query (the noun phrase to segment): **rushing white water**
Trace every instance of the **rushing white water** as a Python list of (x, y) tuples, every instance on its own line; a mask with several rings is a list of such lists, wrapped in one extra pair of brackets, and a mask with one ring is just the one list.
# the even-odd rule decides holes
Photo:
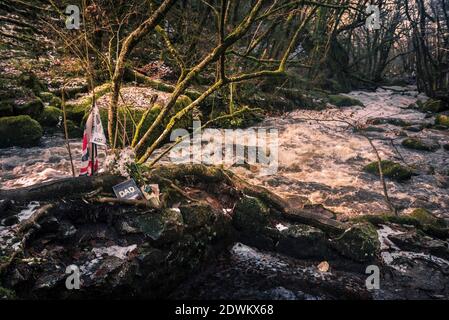
[[(15, 147), (4, 149), (0, 149), (0, 188), (8, 189), (27, 186), (42, 182), (53, 180), (60, 178), (71, 176), (72, 172), (69, 155), (65, 141), (62, 135), (43, 136), (39, 146), (28, 148)], [(70, 142), (75, 169), (75, 175), (78, 175), (81, 162), (81, 148), (82, 146), (81, 139), (72, 139)], [(104, 153), (99, 150), (99, 158), (104, 159)]]
[[(365, 137), (348, 127), (347, 123), (333, 120), (343, 120), (353, 124), (364, 123), (370, 118), (387, 117), (404, 119), (409, 122), (421, 124), (434, 121), (434, 118), (425, 119), (425, 114), (412, 109), (405, 109), (419, 98), (427, 99), (408, 87), (408, 92), (401, 94), (394, 91), (380, 89), (375, 92), (353, 92), (349, 95), (362, 101), (366, 107), (331, 108), (325, 111), (298, 110), (275, 118), (268, 119), (261, 124), (262, 127), (274, 127), (279, 129), (279, 171), (275, 176), (261, 177), (256, 172), (240, 167), (232, 169), (257, 184), (261, 184), (288, 198), (303, 196), (307, 198), (313, 203), (320, 203), (337, 212), (348, 215), (365, 214), (385, 212), (387, 208), (383, 200), (382, 187), (378, 177), (363, 172), (363, 167), (376, 159), (374, 151)], [(419, 173), (406, 183), (387, 181), (389, 193), (396, 205), (404, 209), (410, 209), (416, 207), (425, 207), (439, 214), (449, 216), (449, 204), (448, 175), (449, 153), (442, 148), (435, 152), (426, 152), (407, 149), (401, 146), (403, 129), (388, 124), (378, 126), (385, 132), (369, 132), (382, 158), (400, 162), (404, 161)], [(418, 133), (406, 132), (410, 136), (434, 140), (442, 144), (449, 143), (449, 132), (426, 129)]]
[[(330, 108), (324, 111), (298, 110), (264, 120), (258, 127), (265, 128), (277, 128), (279, 132), (279, 169), (276, 174), (262, 177), (258, 175), (257, 168), (233, 167), (234, 171), (253, 183), (265, 186), (286, 198), (295, 198), (303, 202), (305, 198), (314, 203), (321, 203), (338, 213), (349, 215), (366, 214), (384, 212), (387, 208), (384, 202), (381, 184), (378, 177), (363, 172), (363, 166), (377, 159), (372, 148), (365, 137), (351, 128), (345, 123), (334, 120), (342, 120), (352, 123), (365, 123), (369, 118), (384, 117), (398, 118), (420, 124), (434, 122), (434, 118), (426, 118), (425, 114), (412, 109), (406, 109), (408, 105), (426, 97), (420, 95), (411, 87), (402, 93), (391, 90), (380, 89), (375, 92), (353, 92), (349, 95), (362, 101), (366, 107)], [(382, 158), (404, 163), (414, 168), (418, 174), (409, 181), (402, 183), (387, 181), (390, 196), (398, 207), (407, 210), (418, 207), (425, 207), (437, 214), (449, 216), (449, 183), (447, 173), (449, 166), (449, 152), (441, 148), (435, 152), (426, 152), (407, 149), (401, 146), (404, 131), (408, 135), (437, 141), (441, 144), (449, 143), (449, 132), (426, 129), (417, 133), (403, 130), (399, 127), (387, 124), (375, 126), (385, 131), (369, 133)], [(14, 188), (72, 175), (68, 154), (63, 137), (45, 137), (39, 147), (24, 149), (19, 147), (0, 150), (0, 182), (3, 188)], [(81, 153), (81, 140), (73, 140), (71, 143), (75, 166), (78, 170)]]

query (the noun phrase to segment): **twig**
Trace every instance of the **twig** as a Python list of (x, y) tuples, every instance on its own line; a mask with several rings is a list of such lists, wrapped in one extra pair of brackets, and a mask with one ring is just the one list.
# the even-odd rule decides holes
[(131, 205), (139, 207), (150, 208), (159, 209), (156, 207), (150, 202), (146, 200), (123, 199), (105, 197), (102, 198), (92, 199), (92, 201), (100, 203), (118, 204), (127, 205)]
[(30, 228), (35, 225), (38, 220), (46, 214), (50, 209), (54, 207), (54, 205), (52, 204), (48, 204), (41, 207), (34, 212), (31, 217), (26, 220), (17, 226), (15, 230), (18, 233), (22, 233)]
[(69, 155), (71, 165), (72, 173), (73, 177), (75, 177), (75, 170), (74, 166), (73, 161), (70, 144), (69, 141), (68, 131), (66, 114), (65, 101), (65, 97), (64, 93), (65, 89), (65, 86), (64, 85), (61, 89), (61, 102), (63, 115), (63, 119), (65, 138), (67, 147)]

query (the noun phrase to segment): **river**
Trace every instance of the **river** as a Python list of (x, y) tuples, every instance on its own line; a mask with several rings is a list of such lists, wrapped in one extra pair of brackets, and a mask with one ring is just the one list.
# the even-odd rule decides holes
[[(387, 211), (379, 178), (363, 171), (365, 165), (376, 159), (375, 153), (365, 137), (349, 127), (347, 123), (334, 121), (340, 119), (353, 123), (363, 123), (372, 118), (398, 118), (417, 125), (433, 123), (435, 117), (428, 117), (423, 113), (407, 107), (418, 99), (426, 100), (425, 96), (418, 94), (413, 87), (380, 89), (375, 92), (355, 91), (348, 95), (363, 102), (364, 107), (357, 106), (341, 108), (331, 107), (323, 111), (298, 110), (274, 117), (269, 117), (259, 124), (257, 128), (276, 128), (279, 133), (278, 171), (274, 175), (262, 176), (258, 174), (258, 168), (250, 168), (243, 166), (231, 166), (232, 170), (255, 184), (262, 185), (284, 197), (296, 202), (322, 204), (337, 213), (343, 218), (361, 214), (375, 214)], [(423, 207), (445, 217), (449, 217), (449, 184), (447, 174), (449, 162), (448, 152), (441, 148), (435, 152), (417, 151), (402, 147), (401, 142), (405, 135), (438, 141), (442, 145), (449, 142), (449, 132), (427, 129), (417, 132), (406, 131), (400, 127), (388, 124), (376, 125), (377, 130), (368, 132), (382, 158), (397, 161), (414, 169), (417, 174), (409, 181), (402, 183), (387, 181), (388, 192), (396, 206), (407, 211), (417, 207)], [(72, 175), (67, 149), (62, 135), (44, 136), (39, 146), (31, 148), (20, 148), (16, 147), (0, 150), (0, 188), (17, 188)], [(79, 169), (81, 153), (81, 139), (70, 141), (76, 170)], [(104, 158), (104, 153), (100, 151), (100, 164)], [(165, 157), (162, 162), (169, 161)]]

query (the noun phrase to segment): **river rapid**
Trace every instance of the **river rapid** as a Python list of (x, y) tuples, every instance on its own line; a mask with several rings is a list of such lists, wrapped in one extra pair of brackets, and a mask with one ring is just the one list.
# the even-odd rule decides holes
[[(259, 124), (256, 128), (277, 129), (279, 133), (278, 137), (278, 170), (274, 175), (260, 176), (257, 166), (230, 166), (233, 171), (253, 183), (264, 186), (287, 199), (297, 202), (307, 202), (323, 205), (339, 214), (343, 218), (356, 215), (381, 213), (387, 210), (379, 178), (363, 171), (365, 165), (377, 159), (374, 152), (367, 139), (347, 124), (362, 124), (374, 118), (391, 118), (402, 119), (416, 126), (434, 122), (434, 117), (428, 117), (423, 113), (407, 107), (418, 99), (427, 100), (412, 87), (401, 88), (379, 89), (375, 92), (354, 91), (348, 95), (360, 100), (365, 107), (356, 106), (341, 108), (330, 107), (323, 111), (298, 110), (274, 117), (269, 117)], [(395, 161), (412, 168), (416, 173), (411, 180), (404, 183), (386, 181), (390, 196), (397, 207), (406, 211), (419, 207), (424, 207), (443, 217), (449, 217), (449, 185), (447, 173), (449, 166), (448, 152), (441, 148), (435, 152), (412, 150), (402, 147), (401, 142), (405, 136), (434, 140), (442, 145), (449, 143), (449, 132), (430, 129), (425, 129), (419, 132), (412, 132), (390, 124), (375, 125), (376, 129), (368, 132), (382, 158)], [(20, 148), (16, 147), (0, 150), (0, 187), (7, 189), (27, 186), (40, 182), (48, 181), (73, 175), (65, 142), (62, 135), (44, 136), (40, 145), (32, 148)], [(70, 141), (76, 171), (78, 175), (81, 153), (81, 139)], [(104, 159), (104, 152), (100, 151), (100, 164)], [(166, 156), (162, 162), (170, 161)]]

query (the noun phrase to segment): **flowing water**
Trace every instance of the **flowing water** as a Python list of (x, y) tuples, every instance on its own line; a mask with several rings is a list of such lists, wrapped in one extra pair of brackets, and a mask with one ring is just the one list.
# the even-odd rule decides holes
[[(257, 128), (278, 129), (278, 170), (274, 175), (262, 176), (258, 165), (233, 165), (229, 168), (254, 184), (262, 185), (286, 198), (322, 204), (340, 214), (342, 218), (354, 215), (384, 212), (387, 208), (384, 202), (381, 184), (378, 177), (363, 172), (363, 167), (377, 158), (366, 137), (352, 127), (364, 123), (371, 118), (396, 118), (420, 125), (434, 122), (434, 118), (407, 107), (418, 99), (426, 100), (410, 87), (404, 92), (399, 93), (394, 90), (379, 90), (375, 92), (353, 92), (348, 95), (362, 101), (365, 107), (329, 108), (323, 111), (297, 110), (280, 116), (266, 118)], [(339, 270), (337, 261), (329, 262), (335, 270), (322, 272), (317, 268), (319, 261), (297, 260), (271, 252), (265, 252), (238, 243), (197, 275), (190, 278), (174, 292), (172, 298), (259, 299), (304, 299), (308, 300), (346, 298), (338, 289), (341, 283), (350, 283), (362, 293), (365, 274), (348, 269)], [(396, 205), (408, 210), (417, 207), (424, 207), (447, 218), (449, 214), (448, 152), (441, 148), (435, 152), (417, 151), (403, 148), (401, 144), (405, 131), (407, 135), (436, 141), (442, 145), (449, 143), (449, 132), (426, 129), (419, 132), (406, 131), (398, 126), (383, 124), (368, 132), (382, 159), (394, 160), (414, 169), (417, 174), (409, 181), (402, 183), (387, 181), (390, 196)], [(449, 266), (449, 261), (424, 252), (402, 251), (388, 237), (392, 235), (399, 236), (409, 231), (392, 229), (385, 225), (378, 232), (381, 248), (381, 257), (384, 264), (392, 267), (395, 277), (382, 281), (382, 289), (373, 294), (375, 299), (418, 298), (429, 297), (442, 298), (430, 295), (447, 282), (445, 276)], [(9, 148), (0, 150), (0, 187), (8, 189), (26, 186), (73, 175), (65, 142), (62, 135), (44, 136), (39, 146), (32, 148)], [(94, 265), (100, 262), (103, 256), (113, 256), (123, 260), (135, 247), (110, 246), (93, 250), (96, 258), (81, 267), (82, 272), (88, 274)], [(7, 246), (17, 250), (21, 244), (13, 242), (12, 232), (13, 226), (0, 227), (0, 250)], [(81, 140), (70, 140), (76, 173), (79, 169), (81, 154)], [(32, 202), (19, 213), (16, 223), (29, 217), (40, 204)], [(104, 152), (100, 152), (100, 162), (104, 162)], [(287, 227), (280, 224), (276, 228), (280, 230)], [(169, 157), (163, 157), (162, 162), (170, 161)], [(166, 145), (156, 153), (165, 151)], [(429, 280), (428, 273), (433, 275)]]
[[(362, 167), (376, 159), (374, 151), (365, 137), (352, 128), (352, 125), (364, 123), (371, 118), (399, 118), (415, 124), (433, 123), (434, 117), (426, 118), (425, 114), (406, 107), (418, 99), (427, 99), (415, 92), (413, 87), (406, 88), (379, 89), (375, 92), (356, 91), (348, 94), (364, 103), (364, 107), (329, 108), (324, 111), (298, 110), (278, 116), (265, 119), (257, 128), (276, 128), (279, 132), (279, 167), (277, 173), (267, 176), (260, 176), (257, 169), (233, 165), (232, 170), (254, 183), (264, 186), (287, 198), (302, 197), (313, 203), (320, 203), (340, 214), (346, 216), (384, 212), (387, 208), (385, 203), (379, 178), (364, 172)], [(438, 141), (441, 145), (449, 143), (449, 132), (427, 129), (417, 132), (405, 131), (400, 127), (386, 124), (377, 126), (378, 130), (368, 132), (382, 158), (397, 161), (414, 169), (417, 173), (410, 181), (403, 183), (387, 181), (389, 193), (396, 206), (406, 210), (417, 207), (425, 207), (437, 214), (449, 217), (449, 200), (448, 177), (449, 153), (442, 148), (435, 152), (416, 151), (401, 147), (404, 132), (411, 136)], [(0, 150), (0, 180), (1, 188), (13, 188), (26, 186), (72, 175), (71, 167), (66, 146), (62, 136), (47, 136), (42, 139), (41, 145), (33, 148), (9, 148)], [(76, 170), (78, 173), (81, 154), (81, 139), (70, 141)]]
[[(354, 130), (351, 125), (364, 123), (371, 118), (398, 118), (414, 124), (434, 123), (434, 117), (426, 118), (426, 114), (407, 108), (419, 98), (426, 100), (410, 87), (405, 93), (380, 89), (375, 92), (353, 92), (349, 95), (362, 101), (365, 107), (332, 108), (325, 111), (298, 110), (285, 114), (280, 118), (267, 119), (260, 125), (267, 128), (272, 127), (279, 129), (279, 172), (272, 176), (262, 176), (243, 167), (233, 169), (254, 183), (263, 185), (287, 198), (292, 197), (303, 196), (313, 203), (321, 203), (338, 213), (348, 215), (367, 214), (385, 212), (387, 207), (384, 201), (380, 179), (363, 171), (365, 165), (376, 160), (376, 156), (366, 137)], [(426, 129), (418, 133), (405, 131), (400, 127), (386, 124), (377, 126), (382, 132), (374, 131), (368, 133), (382, 159), (389, 159), (413, 168), (417, 173), (410, 181), (403, 183), (386, 181), (390, 196), (398, 207), (406, 209), (417, 207), (425, 207), (439, 214), (449, 217), (449, 195), (448, 184), (449, 153), (442, 148), (435, 152), (417, 151), (402, 147), (403, 134), (428, 140), (437, 141), (442, 145), (449, 143), (449, 132)]]

